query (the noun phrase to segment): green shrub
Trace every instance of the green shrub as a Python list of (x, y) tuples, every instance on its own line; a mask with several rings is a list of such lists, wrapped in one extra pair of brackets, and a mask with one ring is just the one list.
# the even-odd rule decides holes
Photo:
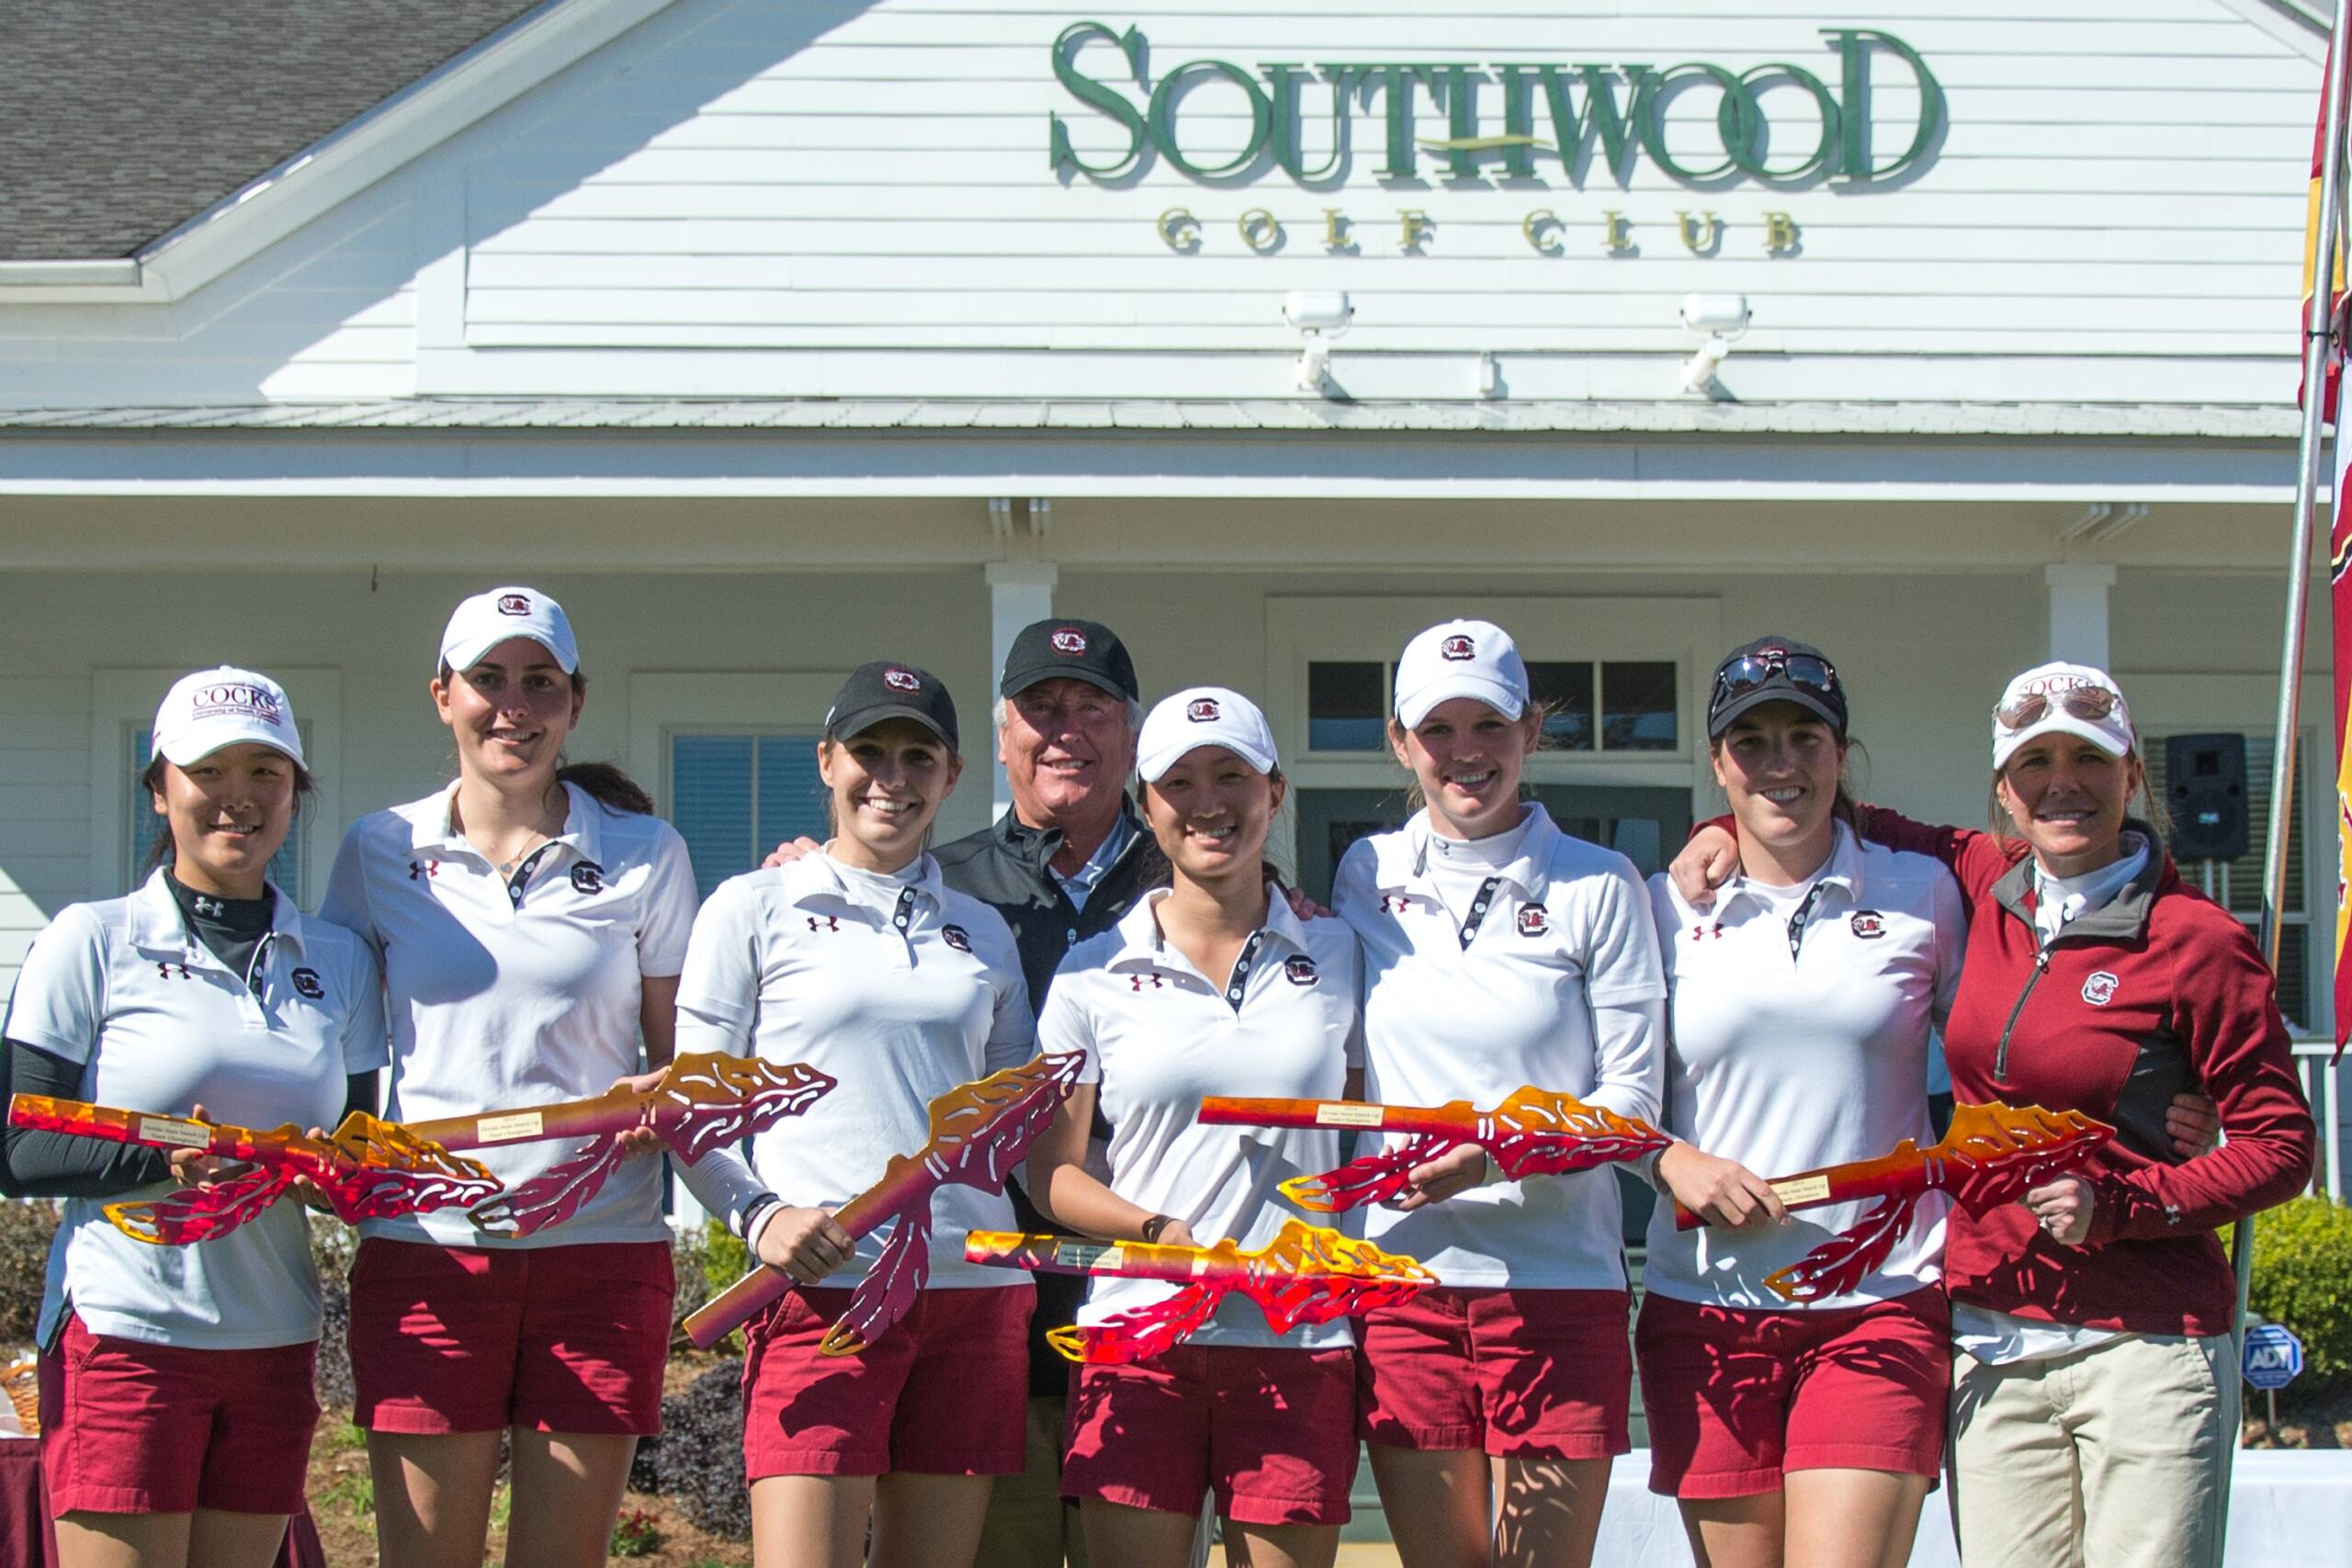
[(752, 1262), (747, 1245), (729, 1230), (723, 1221), (707, 1217), (703, 1233), (702, 1262), (706, 1285), (710, 1296), (716, 1296), (733, 1284), (752, 1269)]
[(2249, 1303), (2255, 1312), (2292, 1330), (2305, 1346), (2305, 1370), (2296, 1392), (2320, 1392), (2352, 1384), (2352, 1207), (2342, 1207), (2324, 1199), (2304, 1197), (2261, 1214), (2256, 1222)]
[(51, 1244), (58, 1224), (57, 1206), (47, 1200), (22, 1201), (0, 1201), (0, 1352), (34, 1345)]

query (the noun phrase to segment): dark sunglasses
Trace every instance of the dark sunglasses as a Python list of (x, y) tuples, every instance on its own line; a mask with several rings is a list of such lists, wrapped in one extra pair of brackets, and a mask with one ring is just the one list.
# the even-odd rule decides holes
[(2040, 721), (2049, 714), (2053, 698), (2071, 716), (2091, 722), (2106, 718), (2114, 711), (2119, 698), (2116, 693), (2098, 686), (2079, 686), (2056, 694), (2035, 693), (2026, 695), (2009, 706), (1996, 710), (1995, 716), (2006, 729), (2020, 730)]
[(1776, 674), (1784, 677), (1790, 683), (1830, 697), (1838, 694), (1838, 679), (1834, 668), (1826, 660), (1809, 655), (1749, 655), (1729, 661), (1717, 671), (1711, 708), (1767, 685)]

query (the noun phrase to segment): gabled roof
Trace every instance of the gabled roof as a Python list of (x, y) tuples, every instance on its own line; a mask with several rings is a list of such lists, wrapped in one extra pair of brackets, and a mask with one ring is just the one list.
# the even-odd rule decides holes
[(9, 66), (1, 78), (0, 262), (128, 257), (539, 6), (542, 0), (208, 0), (192, 5), (100, 6), (90, 0), (9, 0), (1, 29)]

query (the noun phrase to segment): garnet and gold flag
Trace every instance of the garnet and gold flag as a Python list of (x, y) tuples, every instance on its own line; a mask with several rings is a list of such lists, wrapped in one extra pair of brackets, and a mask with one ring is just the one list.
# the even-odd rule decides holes
[[(2334, 701), (2338, 766), (2335, 782), (2339, 861), (2334, 973), (2338, 1056), (2352, 1032), (2352, 962), (2347, 962), (2346, 940), (2352, 933), (2352, 504), (2347, 504), (2346, 457), (2352, 456), (2352, 442), (2339, 424), (2333, 447), (2330, 552), (2330, 602), (2333, 634)], [(2344, 92), (2330, 93), (2324, 87), (2313, 138), (2304, 261), (2301, 321), (2308, 327), (2324, 220), (2335, 221), (2335, 215), (2324, 213), (2324, 169), (2331, 131), (2341, 135)], [(2343, 360), (2346, 257), (2339, 226), (2330, 282), (2329, 312), (2333, 341), (2324, 358), (2322, 394), (2324, 417), (2335, 422), (2338, 412)]]

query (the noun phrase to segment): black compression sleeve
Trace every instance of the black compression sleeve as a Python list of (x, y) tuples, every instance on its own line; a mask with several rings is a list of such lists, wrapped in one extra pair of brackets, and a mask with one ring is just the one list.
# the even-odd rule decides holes
[[(164, 1151), (67, 1134), (6, 1126), (0, 1136), (0, 1189), (8, 1196), (109, 1198), (170, 1179), (170, 1168)], [(0, 1103), (17, 1091), (73, 1100), (82, 1097), (83, 1066), (11, 1039), (0, 1043)]]
[(347, 1076), (344, 1114), (347, 1116), (356, 1111), (373, 1115), (378, 1113), (379, 1106), (376, 1070)]

